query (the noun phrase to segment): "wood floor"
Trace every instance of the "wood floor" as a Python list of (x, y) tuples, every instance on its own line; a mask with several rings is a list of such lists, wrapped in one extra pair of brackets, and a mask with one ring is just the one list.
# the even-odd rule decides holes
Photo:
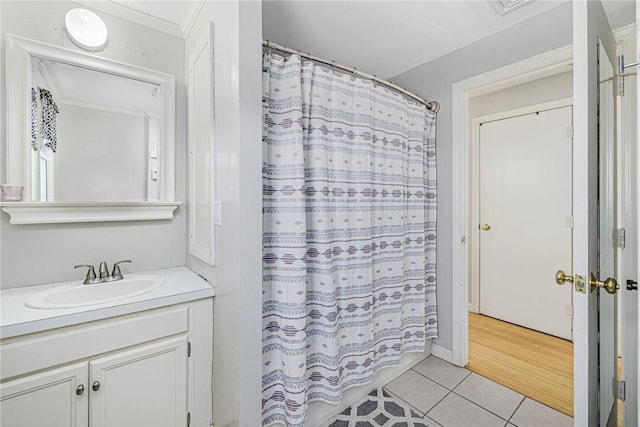
[(478, 314), (469, 313), (469, 360), (468, 369), (559, 411), (573, 417), (573, 344), (568, 341)]

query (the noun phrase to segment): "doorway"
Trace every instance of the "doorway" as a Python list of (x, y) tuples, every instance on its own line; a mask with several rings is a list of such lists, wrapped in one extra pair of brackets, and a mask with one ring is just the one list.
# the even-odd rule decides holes
[(572, 255), (572, 97), (572, 74), (566, 71), (469, 99), (470, 130), (471, 212), (469, 239), (470, 249), (469, 350), (468, 369), (568, 415), (573, 417), (573, 382), (572, 297), (570, 288), (557, 286), (553, 280), (558, 260), (570, 267)]
[[(451, 357), (452, 362), (459, 366), (465, 366), (468, 361), (468, 318), (470, 281), (471, 275), (470, 232), (472, 231), (470, 189), (471, 184), (469, 134), (471, 130), (468, 112), (469, 103), (472, 98), (542, 76), (554, 74), (572, 63), (572, 49), (569, 47), (544, 54), (452, 84), (452, 90), (453, 188), (452, 248), (453, 270), (452, 274), (453, 324), (453, 343)], [(624, 405), (625, 419), (632, 420), (637, 416), (637, 374), (637, 347), (635, 347), (624, 368), (629, 376), (623, 373), (622, 378), (627, 380), (627, 399)], [(579, 382), (576, 378), (575, 403), (576, 413), (583, 422), (587, 416), (590, 420), (593, 416), (592, 392), (584, 387), (586, 381), (584, 357), (582, 356), (573, 364), (582, 374)], [(634, 30), (623, 28), (615, 32), (627, 54), (636, 53), (628, 42), (632, 37), (628, 34)], [(637, 333), (637, 311), (627, 310), (625, 304), (625, 314), (631, 317), (624, 324)], [(623, 120), (623, 126), (636, 129), (635, 109), (622, 108), (630, 113), (628, 118)], [(622, 103), (635, 104), (636, 97), (623, 98)], [(593, 383), (592, 372), (598, 372), (589, 366), (588, 383)], [(586, 325), (582, 314), (577, 325)], [(634, 297), (631, 305), (637, 309), (635, 295), (628, 295)], [(637, 158), (637, 154), (630, 153), (629, 159)], [(625, 173), (628, 179), (632, 177), (637, 175)], [(629, 93), (635, 93), (634, 86), (632, 90), (628, 87)], [(581, 284), (586, 281), (580, 276)], [(633, 397), (628, 396), (630, 389)], [(637, 338), (630, 343), (637, 343)], [(623, 345), (622, 354), (626, 353)]]

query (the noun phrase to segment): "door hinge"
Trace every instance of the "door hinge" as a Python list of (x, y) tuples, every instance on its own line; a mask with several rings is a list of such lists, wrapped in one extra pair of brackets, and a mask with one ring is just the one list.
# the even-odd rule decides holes
[(614, 398), (619, 399), (622, 401), (625, 401), (626, 395), (626, 384), (624, 380), (618, 381), (618, 380), (614, 378), (613, 381)]
[(566, 217), (566, 222), (567, 228), (574, 228), (574, 217), (571, 215)]
[(613, 245), (615, 248), (619, 248), (624, 249), (625, 247), (625, 231), (624, 227), (619, 229), (613, 229)]
[(189, 342), (188, 341), (187, 352), (188, 357), (192, 356), (191, 355), (191, 343)]
[(566, 313), (567, 317), (573, 318), (573, 306), (571, 305), (566, 305), (565, 308)]
[(187, 427), (190, 427), (191, 416), (190, 411), (187, 415)]
[(570, 126), (568, 130), (569, 132), (569, 137), (573, 139), (574, 138), (575, 130), (574, 126)]

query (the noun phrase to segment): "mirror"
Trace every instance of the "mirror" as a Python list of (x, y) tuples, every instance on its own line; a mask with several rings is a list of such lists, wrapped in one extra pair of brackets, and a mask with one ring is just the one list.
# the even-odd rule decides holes
[(151, 83), (32, 56), (31, 105), (31, 139), (26, 143), (32, 146), (31, 156), (35, 158), (37, 181), (34, 186), (37, 200), (44, 202), (59, 202), (158, 201), (159, 197), (157, 184), (159, 177), (157, 161), (158, 153), (159, 120), (161, 115), (160, 86)]
[[(57, 205), (73, 205), (80, 209), (89, 205), (99, 205), (104, 212), (99, 220), (154, 219), (157, 213), (140, 217), (135, 210), (148, 211), (149, 205), (166, 205), (171, 211), (160, 216), (171, 218), (177, 205), (175, 201), (175, 76), (44, 43), (9, 35), (7, 39), (7, 79), (13, 83), (7, 89), (7, 184), (24, 185), (23, 205), (46, 204), (48, 212)], [(109, 206), (118, 205), (118, 214), (109, 215)], [(131, 215), (123, 214), (123, 205), (130, 207)], [(81, 217), (68, 222), (84, 221)]]

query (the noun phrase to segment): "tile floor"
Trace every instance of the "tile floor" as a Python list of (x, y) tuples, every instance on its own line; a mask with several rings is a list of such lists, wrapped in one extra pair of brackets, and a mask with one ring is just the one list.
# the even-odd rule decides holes
[(567, 416), (468, 370), (454, 366), (434, 356), (429, 356), (411, 369), (382, 388), (374, 391), (367, 397), (328, 422), (327, 427), (338, 427), (403, 426), (410, 427), (494, 427), (569, 427), (573, 426), (573, 419)]

